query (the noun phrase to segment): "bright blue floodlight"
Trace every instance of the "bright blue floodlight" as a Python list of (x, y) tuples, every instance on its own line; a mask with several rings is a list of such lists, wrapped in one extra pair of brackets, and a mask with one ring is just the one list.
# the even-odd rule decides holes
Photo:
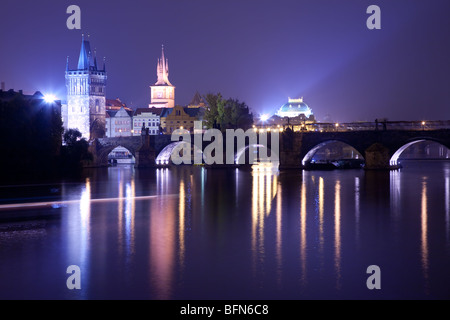
[(55, 95), (51, 94), (47, 94), (45, 95), (44, 96), (44, 101), (47, 103), (54, 103), (57, 99), (57, 97)]

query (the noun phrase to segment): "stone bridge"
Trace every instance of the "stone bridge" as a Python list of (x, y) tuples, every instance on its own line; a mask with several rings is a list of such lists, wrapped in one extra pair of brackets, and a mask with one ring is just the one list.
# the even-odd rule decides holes
[[(279, 133), (279, 169), (296, 168), (303, 168), (308, 164), (317, 150), (329, 143), (338, 141), (346, 144), (354, 148), (364, 157), (366, 169), (388, 169), (397, 168), (397, 160), (402, 151), (414, 143), (425, 141), (431, 141), (436, 142), (450, 149), (450, 129), (426, 130), (382, 130), (319, 132), (294, 132), (289, 129)], [(181, 142), (171, 142), (171, 135), (143, 135), (139, 136), (95, 139), (91, 142), (90, 149), (94, 157), (92, 166), (102, 166), (107, 165), (108, 155), (114, 148), (121, 146), (129, 150), (136, 159), (135, 167), (150, 167), (170, 163), (170, 155), (175, 146)], [(263, 145), (271, 149), (271, 137), (273, 133), (267, 132), (267, 143)], [(202, 140), (202, 150), (212, 142)], [(223, 152), (226, 152), (226, 139), (223, 139)], [(249, 139), (246, 139), (245, 148), (250, 146)], [(251, 144), (257, 148), (261, 147), (261, 144)], [(243, 150), (235, 150), (235, 154), (240, 154)], [(191, 142), (196, 138), (191, 133)]]
[(347, 144), (357, 150), (365, 158), (365, 168), (370, 169), (384, 169), (397, 167), (397, 160), (400, 155), (405, 149), (413, 144), (423, 141), (429, 141), (436, 142), (450, 149), (450, 129), (441, 129), (439, 130), (392, 130), (380, 131), (376, 130), (362, 131), (317, 132), (305, 132), (301, 133), (287, 132), (281, 135), (280, 142), (280, 167), (288, 168), (291, 167), (302, 167), (308, 164), (317, 150), (329, 143), (337, 141)]

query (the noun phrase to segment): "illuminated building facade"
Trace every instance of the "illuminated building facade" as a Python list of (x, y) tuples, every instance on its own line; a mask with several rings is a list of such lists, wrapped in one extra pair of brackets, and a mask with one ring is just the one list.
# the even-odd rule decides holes
[(153, 107), (151, 108), (139, 108), (134, 112), (133, 123), (133, 135), (137, 136), (142, 134), (142, 128), (145, 124), (145, 128), (149, 130), (148, 131), (149, 135), (156, 135), (160, 133), (160, 115), (164, 108), (157, 108)]
[(114, 137), (129, 136), (133, 135), (132, 130), (132, 121), (133, 111), (125, 109), (126, 108), (122, 107), (118, 110), (106, 110), (106, 137)]
[(283, 117), (293, 118), (297, 117), (304, 118), (304, 120), (315, 121), (314, 116), (310, 107), (303, 101), (303, 97), (297, 99), (293, 99), (289, 98), (287, 103), (280, 107), (280, 108), (276, 114), (278, 117), (285, 118)]
[(69, 69), (69, 62), (67, 58), (66, 70), (65, 74), (67, 93), (67, 123), (66, 128), (78, 129), (84, 138), (88, 140), (96, 138), (104, 137), (106, 128), (105, 111), (105, 92), (107, 75), (106, 74), (105, 63), (103, 63), (103, 69), (98, 69), (96, 55), (92, 53), (89, 41), (85, 40), (83, 35), (77, 69), (73, 70)]
[(194, 132), (194, 122), (197, 121), (202, 120), (205, 109), (200, 107), (194, 108), (184, 107), (180, 106), (176, 106), (173, 108), (167, 108), (162, 111), (161, 116), (161, 127), (164, 134), (170, 134), (177, 129), (185, 129), (191, 132)]
[(314, 115), (310, 107), (304, 102), (303, 97), (298, 99), (293, 99), (289, 98), (287, 103), (283, 104), (273, 116), (263, 115), (260, 119), (256, 120), (253, 127), (256, 129), (273, 130), (282, 130), (288, 127), (294, 131), (303, 131), (310, 130), (311, 126), (307, 126), (316, 123)]

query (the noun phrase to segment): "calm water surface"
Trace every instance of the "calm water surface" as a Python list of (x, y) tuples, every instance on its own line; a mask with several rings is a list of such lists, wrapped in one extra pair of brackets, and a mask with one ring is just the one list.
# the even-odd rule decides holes
[[(381, 299), (450, 299), (450, 162), (405, 162), (403, 170), (390, 172), (357, 170), (339, 171), (297, 171), (265, 172), (231, 169), (207, 169), (200, 167), (175, 167), (167, 169), (136, 170), (128, 165), (92, 170), (88, 178), (76, 182), (0, 187), (0, 217), (41, 216), (38, 220), (0, 223), (0, 298), (75, 299)], [(381, 269), (381, 290), (369, 290), (366, 286), (368, 265), (378, 265)], [(81, 290), (67, 290), (68, 265), (78, 265), (81, 270)], [(27, 206), (17, 208), (17, 202)]]

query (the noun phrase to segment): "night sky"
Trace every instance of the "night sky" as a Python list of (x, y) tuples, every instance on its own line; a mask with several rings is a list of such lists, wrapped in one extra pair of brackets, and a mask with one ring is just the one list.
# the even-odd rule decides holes
[[(70, 68), (76, 68), (81, 42), (81, 33), (90, 34), (91, 48), (96, 48), (98, 61), (106, 57), (108, 75), (107, 98), (119, 98), (133, 108), (146, 106), (150, 101), (150, 86), (156, 82), (156, 65), (163, 43), (169, 63), (171, 83), (176, 86), (176, 104), (186, 105), (198, 89), (201, 94), (221, 92), (225, 98), (236, 98), (247, 103), (255, 114), (273, 113), (290, 97), (303, 97), (321, 122), (328, 113), (332, 120), (341, 122), (385, 118), (392, 120), (450, 120), (450, 0), (387, 0), (179, 0), (141, 1), (81, 0), (73, 1), (51, 0), (2, 0), (0, 24), (1, 49), (0, 54), (0, 81), (6, 82), (6, 87), (31, 93), (37, 90), (56, 93), (60, 99), (65, 100), (64, 74), (67, 55), (70, 60)], [(66, 9), (71, 3), (81, 7), (81, 30), (68, 30)], [(367, 7), (373, 4), (381, 6), (381, 30), (367, 30)]]

